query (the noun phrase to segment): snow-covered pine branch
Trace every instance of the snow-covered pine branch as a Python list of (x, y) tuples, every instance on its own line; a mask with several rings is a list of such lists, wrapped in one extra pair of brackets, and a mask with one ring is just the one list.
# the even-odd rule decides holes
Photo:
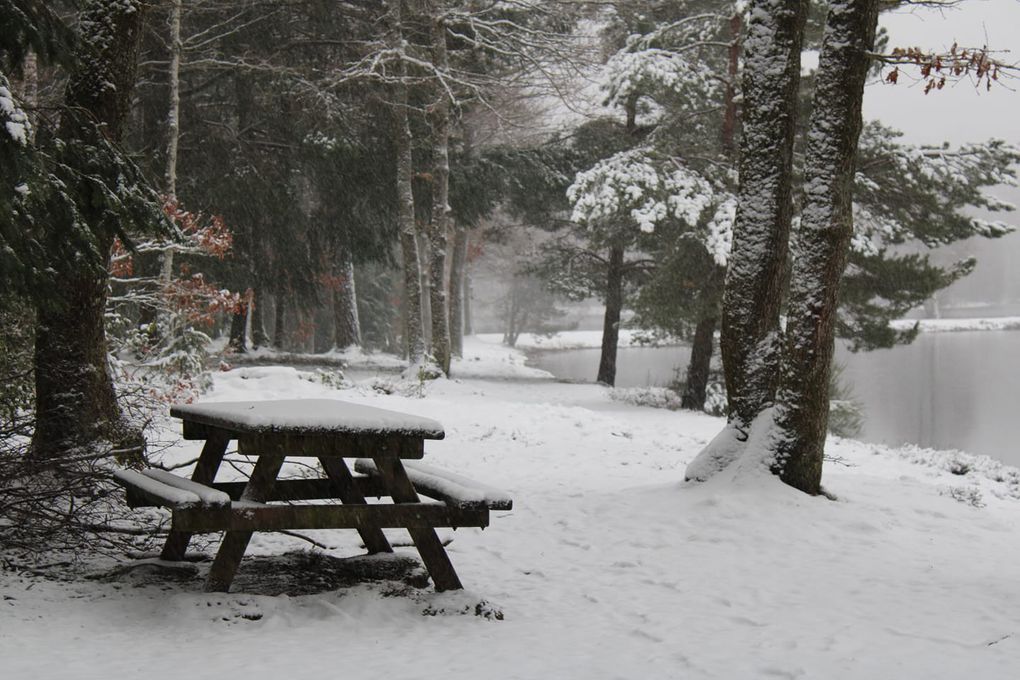
[(995, 212), (1015, 210), (1015, 206), (1003, 200), (987, 195), (984, 190), (997, 185), (1017, 185), (1016, 163), (1020, 162), (1020, 148), (997, 140), (967, 144), (957, 148), (907, 145), (894, 141), (897, 134), (875, 122), (866, 126), (860, 138), (859, 164), (855, 180), (855, 210), (853, 249), (862, 254), (875, 254), (883, 247), (915, 240), (929, 247), (935, 247), (973, 236), (997, 237), (1013, 231), (1013, 227), (1001, 221), (991, 221), (961, 212), (964, 207), (976, 207)]
[(578, 173), (573, 184), (566, 191), (572, 207), (571, 221), (590, 227), (625, 229), (636, 226), (641, 232), (650, 233), (664, 220), (676, 220), (686, 225), (719, 264), (725, 264), (732, 237), (732, 226), (735, 213), (735, 199), (728, 193), (714, 187), (705, 177), (673, 158), (659, 159), (650, 155), (646, 149), (639, 148), (621, 152), (599, 162), (589, 170)]

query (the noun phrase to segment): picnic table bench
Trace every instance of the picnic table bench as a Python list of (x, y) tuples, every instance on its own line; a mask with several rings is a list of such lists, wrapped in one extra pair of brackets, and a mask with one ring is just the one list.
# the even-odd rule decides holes
[[(487, 527), (490, 510), (510, 510), (513, 502), (505, 493), (455, 474), (416, 461), (424, 456), (424, 441), (444, 439), (443, 427), (434, 420), (337, 400), (315, 399), (207, 403), (172, 406), (171, 415), (182, 420), (184, 440), (205, 440), (190, 480), (162, 469), (116, 471), (113, 479), (126, 489), (130, 507), (160, 506), (171, 509), (171, 528), (161, 554), (162, 560), (182, 561), (193, 533), (226, 532), (208, 574), (205, 590), (227, 592), (254, 531), (356, 528), (370, 553), (393, 552), (383, 528), (406, 528), (438, 591), (463, 587), (434, 528)], [(215, 482), (216, 475), (231, 440), (236, 440), (240, 454), (255, 457), (255, 465), (247, 482)], [(286, 457), (317, 458), (325, 476), (320, 478), (277, 479)], [(367, 503), (370, 497), (391, 497), (392, 503)], [(354, 474), (344, 459), (355, 458)]]

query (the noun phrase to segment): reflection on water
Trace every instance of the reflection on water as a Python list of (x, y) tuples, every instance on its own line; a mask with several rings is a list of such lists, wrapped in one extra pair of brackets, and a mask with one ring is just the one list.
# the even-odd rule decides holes
[[(1020, 450), (1013, 427), (1020, 424), (1020, 331), (985, 331), (922, 334), (911, 346), (854, 354), (839, 347), (836, 360), (845, 366), (844, 379), (852, 388), (853, 396), (863, 405), (865, 417), (861, 440), (891, 444), (913, 443), (938, 449), (959, 449), (978, 454), (985, 454), (1014, 465), (1020, 465)], [(676, 367), (685, 370), (689, 355), (689, 347), (620, 348), (618, 358), (617, 387), (668, 385), (674, 378)], [(532, 353), (530, 363), (563, 379), (591, 381), (597, 373), (599, 349)]]

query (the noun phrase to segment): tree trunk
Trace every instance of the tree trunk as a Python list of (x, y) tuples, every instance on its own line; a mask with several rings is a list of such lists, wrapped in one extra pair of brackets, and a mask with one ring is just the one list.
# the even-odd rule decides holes
[(773, 401), (777, 384), (780, 347), (779, 311), (783, 293), (792, 208), (791, 197), (792, 156), (795, 131), (801, 53), (807, 1), (752, 0), (744, 53), (742, 142), (737, 212), (723, 306), (721, 349), (728, 393), (730, 422), (743, 431), (766, 405)]
[(284, 288), (280, 285), (275, 294), (273, 340), (273, 348), (278, 351), (283, 351), (286, 337), (285, 317), (287, 296)]
[(260, 287), (253, 288), (251, 311), (251, 336), (253, 348), (266, 347), (270, 346), (271, 342), (268, 334), (265, 328), (265, 297), (263, 294), (264, 289)]
[[(394, 87), (395, 103), (393, 107), (394, 140), (396, 153), (397, 217), (403, 264), (405, 319), (404, 345), (409, 362), (415, 364), (423, 360), (425, 353), (421, 298), (422, 292), (413, 191), (412, 139), (408, 116), (408, 97), (405, 62), (401, 59), (398, 67), (399, 81)], [(396, 49), (400, 51), (402, 58), (404, 48), (401, 0), (391, 0)]]
[[(433, 138), (432, 208), (429, 238), (430, 250), (430, 296), (431, 346), (432, 356), (445, 374), (449, 373), (451, 358), (450, 329), (446, 282), (446, 261), (449, 221), (449, 129), (450, 107), (449, 96), (443, 82), (436, 82), (434, 89), (437, 99), (429, 116)], [(445, 73), (448, 69), (446, 42), (446, 27), (437, 7), (433, 6), (431, 21), (432, 63), (438, 73)]]
[(470, 267), (465, 263), (463, 279), (463, 311), (464, 335), (471, 335), (474, 333), (473, 326), (473, 318), (471, 301), (472, 297), (471, 276)]
[(605, 302), (606, 307), (605, 312), (600, 361), (596, 381), (611, 386), (615, 385), (617, 350), (620, 320), (623, 303), (623, 285), (624, 245), (620, 242), (614, 242), (610, 247)]
[(725, 274), (725, 268), (714, 266), (699, 295), (699, 315), (692, 343), (692, 352), (687, 372), (684, 392), (681, 397), (681, 407), (685, 409), (703, 410), (707, 392), (707, 387), (710, 374), (715, 332), (718, 323), (720, 307), (720, 285)]
[(451, 262), (449, 288), (449, 313), (451, 352), (454, 356), (463, 357), (463, 339), (465, 328), (465, 293), (466, 259), (468, 240), (468, 232), (463, 226), (456, 224), (454, 230), (454, 239)]
[(724, 118), (721, 136), (723, 151), (729, 157), (734, 157), (736, 152), (735, 135), (738, 116), (738, 109), (736, 95), (736, 80), (738, 76), (743, 26), (742, 13), (736, 10), (729, 20), (730, 39), (731, 39), (728, 56), (728, 77), (725, 90), (725, 103)]
[[(607, 271), (607, 285), (605, 295), (606, 306), (599, 367), (596, 381), (611, 386), (615, 385), (617, 355), (620, 318), (623, 304), (623, 284), (625, 245), (621, 237), (611, 243)], [(637, 131), (636, 121), (638, 94), (634, 92), (625, 103), (625, 128), (630, 135)]]
[(354, 275), (354, 266), (350, 253), (345, 246), (341, 251), (337, 265), (337, 273), (342, 281), (340, 286), (333, 294), (334, 328), (334, 347), (339, 350), (354, 346), (361, 346), (362, 342), (360, 323), (357, 306), (357, 300)]
[(247, 336), (246, 332), (247, 326), (248, 308), (246, 304), (240, 311), (232, 314), (230, 332), (228, 346), (231, 351), (238, 353), (243, 353), (247, 352)]
[(774, 438), (777, 448), (772, 470), (790, 485), (811, 494), (819, 494), (828, 415), (828, 396), (839, 283), (847, 262), (853, 230), (852, 191), (857, 145), (862, 123), (861, 106), (877, 24), (879, 0), (842, 0), (830, 4), (820, 57), (805, 163), (805, 204), (796, 240), (781, 388), (774, 421), (781, 434)]
[[(176, 188), (178, 152), (180, 128), (179, 124), (180, 104), (180, 73), (182, 52), (181, 31), (181, 22), (182, 0), (170, 0), (171, 7), (170, 22), (170, 60), (168, 79), (167, 152), (165, 171), (165, 184), (168, 201), (175, 204), (177, 200)], [(174, 248), (171, 244), (163, 250), (160, 272), (160, 282), (164, 287), (170, 284), (173, 272)], [(171, 332), (168, 327), (168, 319), (164, 319), (162, 331)]]
[[(681, 408), (696, 410), (704, 410), (708, 381), (710, 373), (715, 331), (719, 321), (723, 290), (721, 284), (725, 277), (725, 268), (714, 267), (699, 294), (699, 316), (693, 340), (691, 357), (688, 367), (684, 393), (681, 397)], [(738, 75), (742, 40), (743, 20), (741, 12), (735, 11), (729, 20), (730, 43), (728, 53), (728, 75), (724, 97), (724, 117), (721, 133), (721, 146), (727, 158), (736, 159), (735, 139), (738, 116), (738, 107), (736, 93), (736, 80)]]
[[(38, 307), (35, 358), (36, 400), (36, 427), (33, 440), (33, 457), (40, 461), (63, 454), (70, 448), (106, 439), (119, 448), (145, 449), (141, 432), (126, 422), (118, 404), (109, 369), (104, 319), (108, 290), (107, 266), (114, 236), (108, 229), (95, 228), (97, 249), (104, 261), (63, 264), (46, 304)], [(83, 5), (80, 16), (83, 50), (69, 79), (65, 96), (66, 110), (60, 122), (60, 138), (90, 140), (101, 134), (114, 143), (122, 138), (136, 77), (137, 61), (146, 3), (132, 0), (112, 4), (101, 0), (90, 0)], [(61, 222), (47, 225), (47, 238), (65, 241), (72, 226)], [(95, 225), (101, 224), (102, 215), (85, 215)]]

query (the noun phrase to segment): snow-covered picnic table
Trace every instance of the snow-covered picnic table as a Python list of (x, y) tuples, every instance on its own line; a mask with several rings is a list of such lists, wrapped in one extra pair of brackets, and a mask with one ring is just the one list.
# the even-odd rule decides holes
[[(162, 506), (172, 509), (172, 524), (161, 558), (173, 561), (182, 560), (193, 533), (225, 531), (224, 537), (210, 570), (205, 588), (209, 591), (228, 591), (254, 531), (350, 528), (358, 530), (369, 552), (392, 552), (382, 528), (407, 528), (437, 590), (459, 589), (462, 585), (434, 529), (438, 527), (487, 527), (490, 509), (511, 509), (512, 500), (501, 492), (446, 471), (405, 460), (423, 458), (425, 439), (444, 439), (443, 426), (431, 419), (335, 400), (293, 400), (226, 402), (172, 406), (171, 415), (183, 421), (183, 438), (205, 442), (190, 480), (162, 470), (120, 471), (114, 476), (127, 490), (131, 506)], [(215, 482), (216, 475), (231, 440), (237, 440), (239, 453), (257, 460), (247, 482)], [(320, 478), (277, 479), (286, 457), (317, 457), (325, 476)], [(394, 503), (367, 503), (366, 497), (391, 497)], [(354, 475), (344, 458), (357, 458)], [(422, 503), (419, 493), (434, 500)]]

